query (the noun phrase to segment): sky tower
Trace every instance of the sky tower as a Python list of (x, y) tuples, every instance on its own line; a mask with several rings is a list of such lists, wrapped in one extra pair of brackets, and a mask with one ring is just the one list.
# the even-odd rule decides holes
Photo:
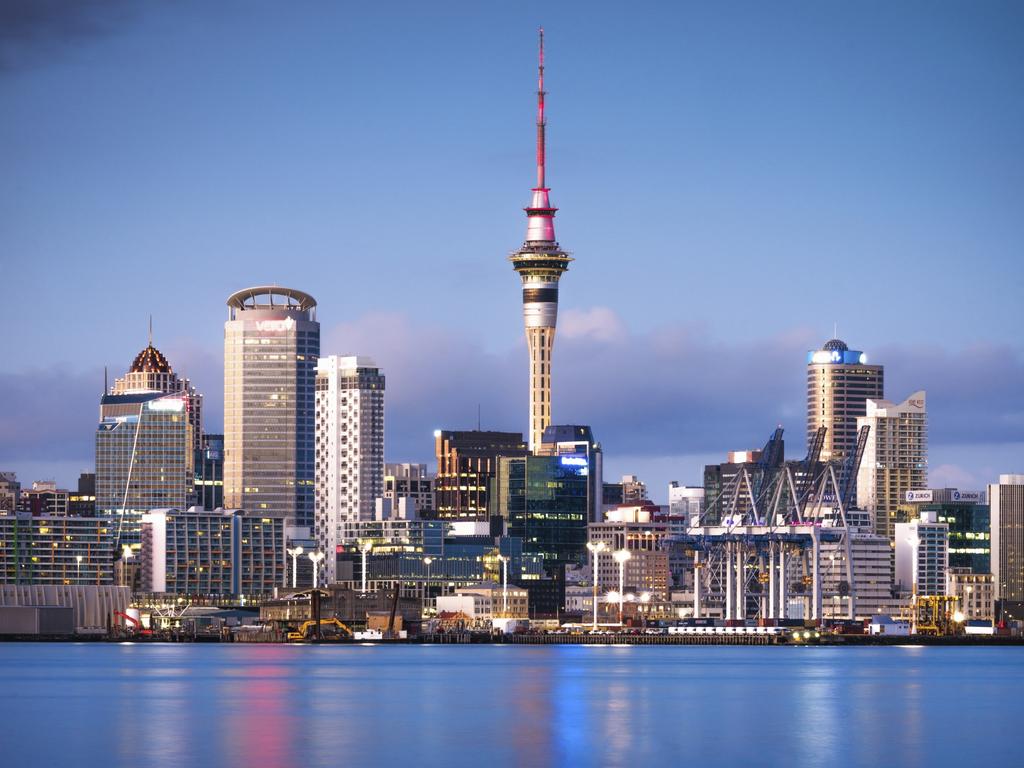
[(531, 205), (525, 209), (528, 219), (526, 239), (523, 245), (509, 257), (515, 270), (522, 276), (524, 322), (530, 357), (530, 390), (529, 447), (534, 453), (540, 448), (542, 432), (551, 422), (551, 382), (552, 354), (557, 317), (558, 283), (572, 258), (561, 249), (555, 238), (553, 218), (557, 209), (551, 205), (545, 179), (544, 49), (542, 28), (539, 34), (539, 68), (537, 122), (537, 184), (532, 190)]

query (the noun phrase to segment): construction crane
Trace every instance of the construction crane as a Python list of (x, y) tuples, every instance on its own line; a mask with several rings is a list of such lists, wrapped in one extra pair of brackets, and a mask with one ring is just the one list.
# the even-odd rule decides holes
[(842, 468), (842, 474), (841, 499), (844, 505), (849, 505), (852, 494), (856, 487), (857, 477), (870, 432), (870, 426), (864, 424), (859, 431), (855, 451), (847, 456)]

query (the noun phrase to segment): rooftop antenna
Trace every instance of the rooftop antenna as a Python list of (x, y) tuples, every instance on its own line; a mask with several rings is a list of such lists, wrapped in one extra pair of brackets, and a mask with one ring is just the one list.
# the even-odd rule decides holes
[(544, 100), (545, 95), (544, 86), (544, 34), (543, 27), (539, 27), (539, 66), (538, 89), (537, 136), (537, 189), (545, 189), (545, 127), (546, 123), (544, 111), (545, 107)]
[(103, 392), (105, 396), (109, 392), (108, 383), (108, 368), (105, 364), (104, 369), (104, 388)]
[(834, 321), (834, 328), (833, 337), (834, 339), (838, 339), (837, 321)]
[(153, 332), (152, 313), (149, 316), (149, 325), (148, 338), (149, 346), (152, 346), (153, 338)]

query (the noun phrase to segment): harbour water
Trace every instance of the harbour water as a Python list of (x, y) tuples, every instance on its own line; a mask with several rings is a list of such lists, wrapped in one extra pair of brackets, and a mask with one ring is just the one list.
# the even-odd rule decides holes
[(927, 766), (1020, 765), (1019, 727), (1024, 720), (1024, 648), (832, 647), (348, 646), (100, 644), (36, 644), (0, 643), (0, 763), (4, 766), (368, 766), (723, 765), (734, 766)]

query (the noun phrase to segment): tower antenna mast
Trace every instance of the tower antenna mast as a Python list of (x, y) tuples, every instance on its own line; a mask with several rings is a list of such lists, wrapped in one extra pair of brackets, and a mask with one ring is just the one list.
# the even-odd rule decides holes
[(545, 176), (545, 164), (546, 160), (545, 151), (545, 101), (544, 78), (544, 29), (540, 27), (539, 34), (538, 96), (537, 119), (537, 189), (546, 189)]

